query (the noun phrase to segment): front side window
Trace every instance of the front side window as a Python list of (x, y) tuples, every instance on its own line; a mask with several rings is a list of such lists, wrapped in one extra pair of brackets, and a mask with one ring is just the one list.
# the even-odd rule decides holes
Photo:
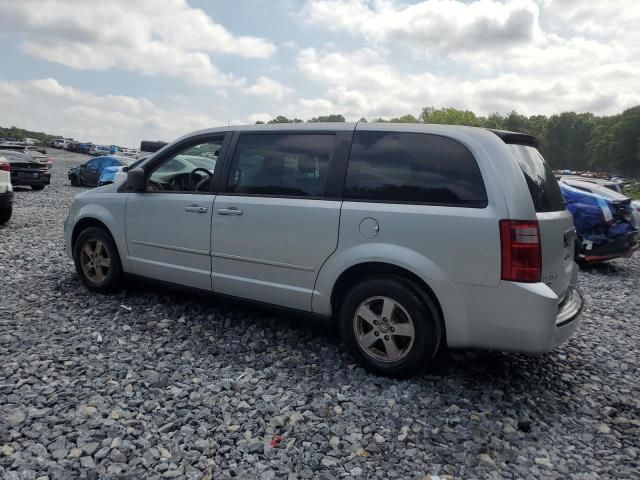
[(147, 180), (147, 191), (153, 192), (162, 191), (197, 193), (209, 193), (218, 157), (223, 141), (223, 136), (209, 141), (188, 146), (168, 158), (152, 171)]
[(407, 203), (428, 204), (482, 208), (487, 205), (487, 197), (482, 177), (475, 159), (469, 150), (457, 141), (441, 136), (418, 133), (360, 131), (355, 134), (351, 150), (344, 191), (345, 199)]
[(227, 186), (227, 192), (239, 194), (256, 194), (282, 196), (323, 196), (330, 159), (334, 146), (335, 136), (331, 134), (295, 134), (246, 134), (240, 136), (233, 160)]

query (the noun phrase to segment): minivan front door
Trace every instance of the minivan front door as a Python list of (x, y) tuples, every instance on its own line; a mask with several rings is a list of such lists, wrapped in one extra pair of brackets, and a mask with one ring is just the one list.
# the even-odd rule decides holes
[(320, 268), (337, 246), (341, 200), (330, 194), (335, 161), (337, 146), (344, 144), (340, 133), (313, 133), (308, 131), (302, 133), (284, 132), (240, 134), (226, 176), (226, 193), (220, 193), (214, 201), (212, 248), (212, 281), (214, 292), (309, 311), (316, 277)]
[(218, 158), (222, 149), (224, 137), (218, 135), (210, 138), (199, 138), (179, 148), (171, 149), (151, 165), (145, 173), (147, 178), (146, 191), (139, 193), (132, 193), (127, 200), (125, 225), (130, 268), (134, 274), (200, 289), (211, 291), (211, 261), (210, 252), (212, 208), (215, 196), (212, 190), (213, 180)]

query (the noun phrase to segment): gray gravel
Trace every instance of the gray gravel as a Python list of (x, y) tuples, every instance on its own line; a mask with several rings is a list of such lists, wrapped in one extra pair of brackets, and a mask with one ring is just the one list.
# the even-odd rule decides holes
[(432, 475), (472, 478), (640, 478), (639, 258), (623, 260), (583, 273), (579, 284), (590, 300), (579, 335), (548, 356), (533, 357), (495, 353), (467, 354), (439, 362), (433, 370), (409, 381), (397, 381), (371, 376), (353, 363), (327, 325), (138, 283), (118, 295), (104, 296), (88, 293), (80, 284), (63, 250), (62, 224), (73, 197), (80, 189), (67, 186), (66, 171), (86, 157), (56, 152), (54, 156), (53, 185), (40, 192), (17, 190), (14, 217), (0, 232), (0, 477), (8, 479), (109, 478), (258, 478), (263, 480), (289, 478), (428, 478)]

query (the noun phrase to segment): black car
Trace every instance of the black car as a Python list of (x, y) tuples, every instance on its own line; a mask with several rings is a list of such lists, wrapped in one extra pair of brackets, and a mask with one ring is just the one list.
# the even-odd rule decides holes
[(11, 182), (13, 186), (30, 186), (35, 190), (42, 190), (45, 186), (50, 184), (51, 174), (48, 167), (29, 155), (24, 153), (8, 150), (2, 150), (1, 155), (11, 164)]
[(84, 164), (74, 167), (69, 170), (68, 177), (72, 186), (86, 186), (93, 187), (98, 186), (98, 182), (104, 169), (108, 167), (126, 166), (132, 163), (134, 159), (112, 155), (96, 157), (89, 160)]

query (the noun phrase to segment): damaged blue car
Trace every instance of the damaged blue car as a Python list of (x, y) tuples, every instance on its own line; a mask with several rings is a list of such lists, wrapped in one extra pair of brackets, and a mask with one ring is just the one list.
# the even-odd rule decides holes
[(631, 202), (630, 198), (618, 199), (605, 198), (573, 187), (561, 181), (559, 184), (568, 210), (572, 214), (576, 231), (578, 244), (576, 250), (577, 260), (583, 263), (596, 263), (621, 257), (630, 257), (638, 247), (638, 231), (634, 223)]

